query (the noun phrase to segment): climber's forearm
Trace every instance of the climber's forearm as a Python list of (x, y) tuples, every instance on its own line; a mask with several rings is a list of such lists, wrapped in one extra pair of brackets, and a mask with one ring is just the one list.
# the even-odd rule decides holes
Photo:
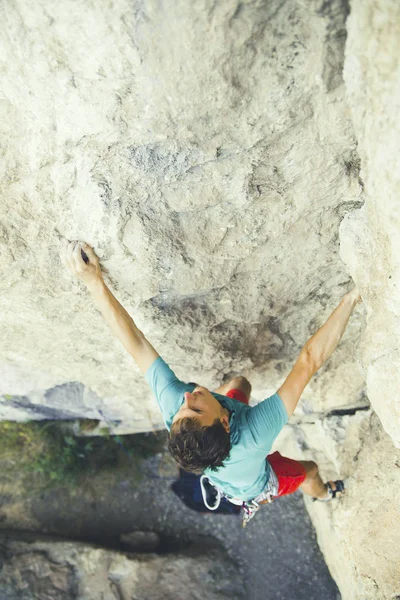
[(143, 374), (145, 374), (154, 361), (159, 357), (158, 353), (144, 335), (138, 328), (131, 317), (110, 291), (101, 277), (87, 286), (96, 304), (113, 332), (136, 362)]
[(95, 282), (87, 286), (95, 303), (113, 332), (129, 353), (134, 356), (137, 352), (137, 348), (143, 343), (144, 337), (143, 333), (137, 328), (132, 318), (110, 291), (102, 278), (98, 278)]
[(342, 337), (351, 314), (354, 307), (357, 303), (357, 299), (350, 293), (344, 296), (339, 304), (325, 323), (308, 341), (306, 346), (310, 355), (315, 362), (317, 369), (321, 367), (333, 353)]

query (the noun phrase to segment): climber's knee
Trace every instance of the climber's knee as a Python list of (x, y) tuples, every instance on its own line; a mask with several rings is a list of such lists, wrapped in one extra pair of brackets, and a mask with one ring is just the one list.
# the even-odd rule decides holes
[(309, 478), (315, 478), (318, 473), (318, 464), (313, 461), (297, 461), (299, 462), (303, 465), (306, 471), (306, 477)]
[(237, 376), (232, 379), (229, 383), (229, 387), (232, 389), (238, 389), (242, 391), (246, 394), (247, 397), (249, 397), (251, 392), (251, 385), (249, 381), (243, 376)]

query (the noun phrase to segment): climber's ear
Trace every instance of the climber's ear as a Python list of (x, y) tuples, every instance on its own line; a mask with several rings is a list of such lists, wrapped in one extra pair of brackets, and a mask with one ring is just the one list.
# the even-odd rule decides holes
[(230, 428), (229, 417), (225, 415), (224, 415), (220, 418), (222, 425), (223, 423), (224, 428), (227, 432), (228, 433), (230, 432)]

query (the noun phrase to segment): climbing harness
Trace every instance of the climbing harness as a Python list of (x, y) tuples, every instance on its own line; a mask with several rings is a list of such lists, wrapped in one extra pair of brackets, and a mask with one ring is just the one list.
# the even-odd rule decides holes
[[(242, 528), (246, 527), (248, 523), (255, 515), (261, 507), (262, 504), (271, 503), (274, 498), (278, 496), (278, 491), (279, 485), (277, 477), (271, 466), (269, 479), (265, 488), (260, 494), (253, 499), (248, 501), (244, 501), (230, 496), (224, 492), (219, 488), (210, 482), (209, 478), (203, 474), (200, 479), (200, 484), (204, 503), (207, 508), (212, 511), (217, 510), (220, 504), (222, 498), (226, 498), (231, 503), (242, 507), (243, 511), (242, 518)], [(214, 505), (212, 506), (208, 503), (207, 492), (205, 485), (205, 480), (208, 480), (208, 485), (212, 487), (216, 490), (217, 494)]]

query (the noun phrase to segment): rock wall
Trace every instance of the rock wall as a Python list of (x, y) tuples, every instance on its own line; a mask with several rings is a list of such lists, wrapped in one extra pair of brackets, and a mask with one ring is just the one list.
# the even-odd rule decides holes
[(400, 449), (400, 402), (399, 393), (400, 352), (399, 348), (400, 330), (400, 211), (399, 207), (400, 185), (399, 141), (400, 135), (399, 111), (400, 107), (400, 60), (399, 51), (400, 25), (400, 6), (398, 2), (369, 0), (365, 2), (353, 2), (350, 16), (347, 22), (348, 34), (344, 72), (347, 99), (352, 111), (352, 118), (358, 142), (357, 150), (361, 159), (361, 175), (365, 185), (365, 203), (361, 209), (348, 213), (342, 221), (340, 231), (341, 255), (349, 267), (349, 271), (360, 287), (366, 310), (366, 325), (360, 353), (368, 396), (385, 429), (392, 438), (396, 446)]
[(305, 504), (317, 533), (317, 539), (331, 573), (337, 584), (344, 600), (386, 600), (398, 597), (400, 590), (400, 564), (399, 560), (400, 530), (398, 511), (398, 492), (400, 484), (400, 451), (394, 447), (391, 439), (383, 429), (376, 414), (369, 410), (341, 416), (334, 416), (288, 425), (276, 441), (273, 449), (296, 459), (317, 461), (323, 480), (345, 479), (346, 494), (339, 502), (325, 503), (313, 503), (310, 498), (305, 497)]
[[(362, 204), (356, 147), (342, 80), (346, 9), (342, 2), (269, 3), (205, 0), (194, 7), (183, 1), (171, 3), (85, 2), (84, 8), (68, 1), (61, 6), (40, 0), (33, 5), (18, 1), (6, 7), (0, 40), (3, 77), (1, 135), (9, 141), (2, 149), (0, 260), (2, 284), (0, 334), (0, 394), (4, 394), (1, 418), (73, 418), (78, 416), (110, 420), (120, 433), (162, 428), (163, 424), (154, 399), (135, 363), (113, 336), (81, 284), (73, 280), (59, 259), (63, 239), (82, 239), (93, 245), (102, 262), (107, 283), (160, 353), (183, 380), (200, 382), (211, 389), (231, 374), (240, 372), (251, 378), (255, 402), (274, 392), (286, 376), (302, 346), (329, 314), (352, 283), (339, 256), (338, 227), (345, 213)], [(300, 411), (309, 412), (365, 404), (362, 375), (356, 365), (355, 348), (361, 326), (355, 315), (336, 354), (307, 389)]]
[(400, 295), (399, 224), (399, 151), (400, 66), (398, 46), (400, 35), (400, 7), (399, 3), (369, 1), (352, 3), (350, 15), (346, 24), (348, 32), (345, 54), (344, 73), (347, 99), (350, 106), (358, 143), (365, 202), (361, 208), (346, 214), (340, 226), (341, 255), (361, 290), (365, 312), (365, 323), (357, 353), (366, 383), (366, 392), (374, 410), (344, 411), (318, 419), (310, 415), (294, 421), (275, 446), (295, 457), (313, 459), (318, 462), (326, 479), (346, 478), (347, 495), (335, 506), (305, 502), (317, 532), (319, 544), (344, 600), (386, 600), (400, 597), (400, 526), (398, 512), (400, 481), (400, 406), (398, 398), (399, 380)]
[(222, 600), (228, 597), (238, 600), (244, 598), (242, 586), (232, 562), (222, 550), (208, 550), (207, 554), (192, 550), (166, 555), (124, 553), (98, 547), (83, 543), (66, 541), (31, 535), (12, 536), (0, 533), (0, 559), (1, 563), (0, 586), (1, 597), (10, 600), (25, 598), (56, 598), (60, 600), (128, 600), (135, 598), (145, 598), (151, 600), (175, 600), (176, 598)]
[(400, 544), (395, 494), (399, 481), (398, 369), (399, 307), (398, 212), (396, 201), (399, 188), (398, 142), (399, 76), (398, 44), (400, 23), (399, 4), (389, 0), (353, 2), (349, 19), (346, 1), (306, 0), (300, 3), (239, 1), (187, 3), (119, 2), (52, 3), (41, 0), (32, 5), (17, 1), (5, 8), (0, 36), (2, 77), (2, 139), (0, 253), (1, 276), (0, 367), (1, 419), (96, 417), (121, 433), (161, 428), (163, 423), (143, 377), (108, 329), (84, 288), (70, 277), (58, 258), (63, 239), (82, 239), (96, 248), (109, 286), (180, 378), (214, 388), (231, 375), (241, 372), (252, 381), (254, 403), (274, 392), (286, 377), (302, 345), (326, 319), (354, 280), (360, 287), (364, 302), (353, 314), (339, 348), (307, 387), (295, 416), (278, 441), (277, 448), (298, 458), (317, 458), (325, 478), (347, 477), (348, 495), (335, 505), (307, 504), (322, 549), (345, 600), (384, 599), (400, 595), (397, 549)]

